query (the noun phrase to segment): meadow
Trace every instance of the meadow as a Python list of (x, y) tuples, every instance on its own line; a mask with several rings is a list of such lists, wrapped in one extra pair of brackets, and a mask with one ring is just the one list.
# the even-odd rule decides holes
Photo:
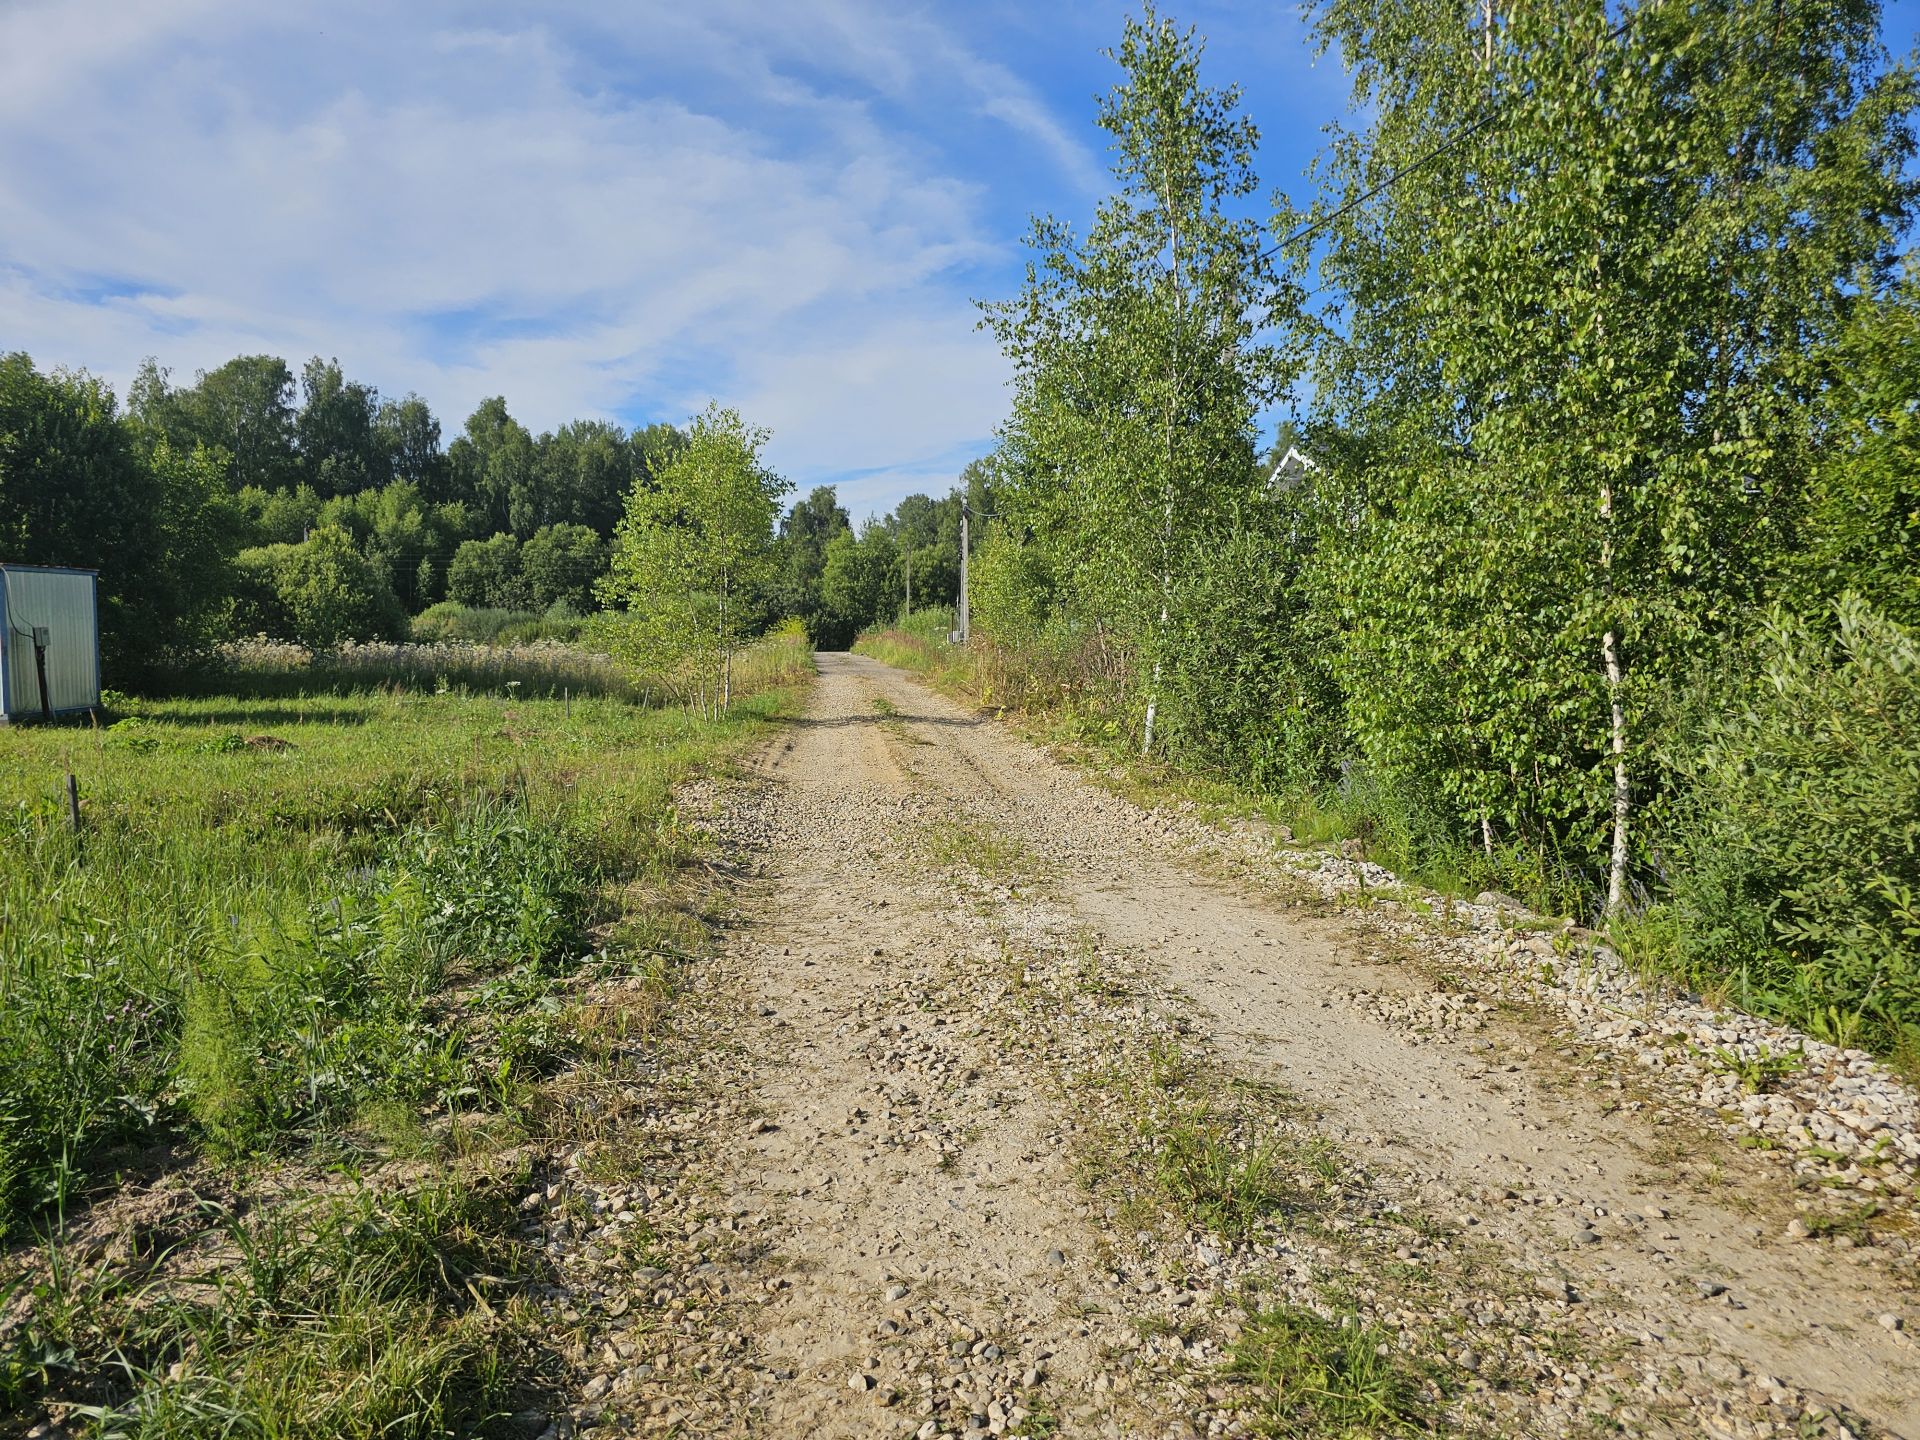
[[(515, 1270), (503, 1198), (515, 1179), (488, 1162), (542, 1129), (541, 1086), (581, 1056), (574, 1004), (584, 977), (651, 971), (699, 941), (699, 927), (673, 909), (674, 883), (701, 845), (674, 809), (674, 787), (747, 746), (784, 712), (811, 664), (803, 642), (789, 637), (753, 649), (741, 667), (743, 697), (718, 721), (634, 704), (620, 687), (549, 686), (551, 667), (518, 678), (505, 662), (458, 682), (411, 655), (296, 671), (258, 662), (227, 674), (227, 692), (148, 701), (118, 698), (105, 726), (0, 730), (0, 1240), (0, 1426), (46, 1412), (103, 1435), (476, 1433), (501, 1425), (543, 1361), (500, 1329), (508, 1321), (453, 1277)], [(181, 1245), (218, 1255), (217, 1282), (186, 1295), (114, 1269), (76, 1261), (69, 1238), (99, 1230), (125, 1195), (159, 1189), (186, 1172), (211, 1200)], [(77, 830), (66, 798), (69, 773), (80, 797)]]

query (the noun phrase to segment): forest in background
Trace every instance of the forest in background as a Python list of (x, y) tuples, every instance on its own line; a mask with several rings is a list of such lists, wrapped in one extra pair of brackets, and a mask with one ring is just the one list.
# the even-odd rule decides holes
[[(89, 375), (37, 369), (27, 354), (0, 355), (0, 555), (9, 561), (99, 569), (108, 682), (123, 689), (155, 685), (223, 640), (260, 634), (324, 649), (349, 641), (574, 639), (601, 604), (598, 587), (610, 568), (616, 531), (636, 492), (647, 493), (687, 445), (686, 427), (661, 422), (630, 430), (604, 420), (582, 419), (536, 435), (513, 417), (503, 396), (483, 400), (449, 443), (427, 403), (414, 393), (394, 400), (345, 375), (337, 360), (309, 359), (297, 376), (280, 357), (240, 356), (181, 385), (149, 359), (121, 401), (106, 384)], [(916, 600), (951, 605), (957, 597), (959, 498), (915, 495), (856, 530), (831, 485), (814, 488), (781, 519), (771, 564), (756, 572), (747, 608), (760, 629), (782, 617), (800, 618), (817, 644), (842, 649), (862, 627), (902, 604), (911, 566)], [(971, 471), (958, 483), (981, 488)]]

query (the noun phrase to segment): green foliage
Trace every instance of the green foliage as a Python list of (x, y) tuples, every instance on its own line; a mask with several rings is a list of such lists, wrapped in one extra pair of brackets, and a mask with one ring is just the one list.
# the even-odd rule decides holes
[(236, 497), (250, 541), (257, 546), (300, 543), (311, 529), (319, 524), (322, 500), (312, 488), (303, 484), (289, 490), (268, 491), (256, 486), (242, 488)]
[(545, 640), (570, 643), (581, 636), (586, 623), (563, 605), (552, 607), (546, 614), (529, 611), (464, 606), (454, 601), (442, 601), (421, 612), (411, 623), (411, 639), (428, 644), (451, 642), (484, 645), (519, 645)]
[(1034, 221), (1027, 282), (1019, 299), (986, 307), (987, 322), (1015, 367), (1015, 406), (1001, 438), (1002, 504), (1053, 553), (1057, 581), (1085, 620), (1112, 629), (1141, 666), (1133, 688), (1144, 700), (1143, 738), (1150, 749), (1165, 664), (1173, 657), (1174, 611), (1186, 599), (1181, 578), (1201, 566), (1254, 488), (1253, 421), (1259, 409), (1279, 396), (1292, 372), (1271, 328), (1293, 313), (1296, 295), (1279, 279), (1258, 224), (1233, 212), (1258, 187), (1251, 163), (1258, 133), (1238, 112), (1238, 91), (1205, 89), (1199, 81), (1200, 42), (1148, 8), (1142, 20), (1129, 19), (1117, 52), (1124, 81), (1099, 103), (1098, 123), (1111, 137), (1118, 191), (1102, 203), (1084, 243), (1058, 220)]
[(1057, 590), (1050, 556), (1046, 549), (1002, 525), (991, 526), (970, 561), (969, 580), (970, 624), (1003, 643), (1017, 644), (1034, 642), (1046, 628)]
[(521, 571), (534, 608), (544, 610), (563, 604), (575, 614), (583, 614), (593, 608), (595, 583), (607, 567), (608, 547), (599, 534), (587, 526), (562, 522), (540, 528), (527, 541), (520, 554)]
[(137, 1304), (127, 1285), (106, 1279), (95, 1292), (56, 1307), (72, 1340), (118, 1353), (113, 1400), (77, 1410), (99, 1436), (125, 1440), (212, 1440), (216, 1437), (326, 1435), (365, 1440), (429, 1440), (449, 1434), (485, 1434), (536, 1368), (498, 1312), (476, 1299), (493, 1275), (528, 1270), (528, 1258), (508, 1236), (514, 1214), (503, 1178), (470, 1187), (443, 1184), (388, 1197), (361, 1190), (336, 1198), (220, 1216), (217, 1223), (235, 1263), (194, 1292)]
[(25, 354), (0, 355), (0, 556), (11, 562), (99, 569), (103, 662), (109, 676), (125, 681), (143, 678), (162, 660), (200, 648), (214, 631), (228, 590), (228, 558), (238, 538), (238, 517), (220, 488), (218, 459), (206, 450), (151, 444), (118, 417), (112, 392), (86, 375), (40, 374)]
[(840, 531), (826, 548), (820, 587), (821, 607), (829, 622), (833, 638), (843, 647), (865, 626), (899, 614), (903, 599), (902, 579), (897, 548), (891, 531), (882, 524), (869, 524), (857, 539), (851, 531)]
[(1674, 810), (1669, 912), (1679, 925), (1670, 944), (1685, 972), (1696, 980), (1732, 975), (1741, 1003), (1800, 1024), (1820, 1037), (1920, 1056), (1920, 741), (1911, 718), (1920, 711), (1920, 641), (1849, 594), (1835, 604), (1832, 628), (1778, 615), (1758, 639), (1753, 667), (1706, 680), (1682, 722), (1670, 758), (1684, 782)]
[(228, 484), (235, 492), (250, 487), (271, 491), (290, 488), (301, 478), (295, 431), (294, 375), (278, 356), (239, 356), (210, 372), (199, 372), (192, 387), (174, 388), (167, 372), (150, 359), (144, 363), (128, 394), (129, 414), (141, 428), (165, 439), (177, 450), (190, 451), (197, 446), (225, 456)]
[[(161, 1140), (202, 1140), (230, 1151), (284, 1148), (307, 1133), (353, 1128), (376, 1100), (429, 1119), (497, 1107), (500, 1071), (535, 1069), (571, 1041), (556, 1011), (570, 966), (585, 954), (599, 887), (657, 875), (688, 858), (671, 819), (672, 785), (726, 746), (758, 733), (780, 692), (805, 673), (805, 643), (790, 636), (740, 662), (741, 701), (719, 722), (633, 706), (610, 666), (571, 675), (571, 704), (512, 651), (467, 689), (436, 684), (436, 673), (466, 682), (455, 655), (343, 669), (350, 647), (320, 668), (231, 674), (205, 699), (144, 703), (85, 748), (55, 728), (9, 735), (16, 763), (0, 773), (0, 1235), (16, 1237)], [(60, 776), (72, 764), (88, 809), (83, 851), (67, 829)]]
[(1832, 386), (1826, 398), (1835, 420), (1814, 466), (1804, 523), (1804, 548), (1793, 562), (1797, 606), (1810, 613), (1843, 591), (1853, 592), (1888, 619), (1911, 630), (1920, 629), (1920, 471), (1920, 419), (1913, 402), (1920, 389), (1920, 275), (1911, 262), (1902, 282), (1879, 301), (1862, 296), (1852, 323), (1823, 356)]
[[(537, 484), (536, 449), (532, 435), (508, 413), (504, 397), (491, 397), (480, 404), (468, 419), (463, 432), (448, 448), (448, 462), (457, 494), (470, 498), (483, 525), (493, 532), (530, 533), (535, 505), (533, 492)], [(523, 531), (516, 520), (527, 521)]]
[(651, 488), (633, 490), (617, 533), (610, 571), (599, 586), (602, 598), (621, 609), (606, 619), (601, 631), (616, 654), (703, 711), (724, 709), (731, 699), (733, 659), (748, 632), (752, 594), (772, 577), (778, 501), (790, 486), (759, 459), (769, 434), (746, 424), (736, 412), (712, 405), (693, 422), (686, 447), (664, 468)]
[(1330, 218), (1324, 274), (1348, 296), (1345, 333), (1322, 350), (1322, 400), (1358, 448), (1340, 499), (1357, 523), (1350, 546), (1328, 558), (1331, 603), (1352, 622), (1341, 671), (1359, 748), (1386, 774), (1437, 788), (1464, 827), (1482, 819), (1599, 858), (1614, 846), (1612, 900), (1620, 899), (1632, 799), (1614, 763), (1651, 788), (1651, 710), (1776, 571), (1796, 491), (1814, 455), (1818, 412), (1799, 400), (1809, 376), (1806, 350), (1843, 323), (1846, 279), (1885, 268), (1911, 191), (1900, 175), (1913, 83), (1903, 70), (1869, 80), (1877, 53), (1874, 6), (1794, 3), (1778, 13), (1739, 6), (1629, 5), (1583, 4), (1503, 16), (1491, 35), (1461, 25), (1460, 16), (1331, 0), (1321, 8), (1321, 36), (1355, 64), (1356, 102), (1378, 108), (1368, 133), (1335, 142), (1332, 199), (1359, 198), (1487, 104), (1503, 113), (1446, 163), (1416, 168), (1386, 194)]
[[(1017, 369), (1014, 405), (993, 464), (1003, 519), (974, 556), (973, 644), (964, 658), (891, 630), (861, 643), (920, 666), (963, 673), (987, 700), (1058, 708), (1079, 735), (1109, 742), (1140, 725), (1182, 766), (1275, 795), (1312, 838), (1358, 835), (1371, 856), (1449, 890), (1500, 887), (1556, 909), (1611, 912), (1629, 941), (1826, 1033), (1904, 1048), (1914, 959), (1905, 747), (1878, 716), (1898, 714), (1894, 636), (1920, 606), (1912, 431), (1914, 283), (1887, 284), (1916, 188), (1906, 175), (1917, 84), (1880, 46), (1877, 3), (1679, 6), (1662, 0), (1495, 12), (1322, 0), (1317, 33), (1350, 64), (1358, 128), (1334, 133), (1312, 224), (1278, 206), (1284, 264), (1315, 268), (1329, 323), (1318, 329), (1240, 220), (1255, 139), (1226, 92), (1199, 87), (1197, 43), (1150, 12), (1125, 29), (1122, 84), (1100, 107), (1121, 182), (1082, 242), (1060, 221), (1036, 221), (1025, 288), (987, 316)], [(1307, 344), (1314, 350), (1315, 412), (1254, 464), (1251, 422)], [(1846, 622), (1848, 663), (1819, 659), (1832, 598), (1849, 592), (1879, 611)], [(1743, 638), (1777, 601), (1805, 627), (1750, 666)], [(1777, 745), (1789, 693), (1829, 727)], [(1701, 717), (1671, 703), (1693, 674), (1716, 674)], [(1313, 462), (1269, 478), (1294, 446)]]
[(512, 809), (481, 806), (439, 824), (412, 827), (380, 843), (372, 873), (361, 885), (337, 892), (305, 914), (235, 939), (211, 955), (186, 993), (179, 1073), (188, 1109), (212, 1141), (232, 1154), (255, 1150), (308, 1126), (347, 1119), (369, 1099), (451, 1103), (472, 1082), (462, 1039), (434, 1018), (450, 973), (468, 976), (556, 959), (576, 936), (583, 912), (582, 879), (559, 834), (534, 830)]
[(502, 532), (485, 541), (468, 539), (454, 552), (447, 574), (447, 598), (466, 607), (508, 610), (530, 610), (534, 599), (529, 585), (522, 571), (521, 543), (511, 534)]
[(1427, 1387), (1388, 1331), (1365, 1323), (1351, 1311), (1330, 1319), (1304, 1307), (1283, 1304), (1255, 1314), (1234, 1347), (1231, 1372), (1256, 1386), (1254, 1434), (1277, 1437), (1370, 1437), (1429, 1432), (1430, 1406)]
[(772, 587), (772, 600), (779, 613), (801, 620), (819, 648), (836, 648), (846, 642), (837, 620), (826, 611), (820, 595), (827, 548), (839, 534), (851, 530), (847, 512), (838, 503), (833, 486), (816, 486), (804, 499), (797, 501), (780, 521), (777, 560), (778, 572)]
[(294, 419), (294, 439), (307, 483), (322, 497), (347, 495), (382, 487), (391, 477), (390, 461), (377, 424), (379, 400), (373, 388), (345, 378), (337, 360), (323, 361), (316, 356), (302, 369), (302, 403)]
[(405, 632), (404, 616), (382, 572), (356, 546), (350, 533), (338, 527), (322, 526), (299, 545), (273, 545), (241, 552), (235, 561), (242, 576), (240, 622), (243, 628), (327, 650), (346, 642), (392, 637)]

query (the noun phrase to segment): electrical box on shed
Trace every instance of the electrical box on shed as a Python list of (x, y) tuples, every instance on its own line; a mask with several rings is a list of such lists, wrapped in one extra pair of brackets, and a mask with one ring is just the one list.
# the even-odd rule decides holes
[(97, 572), (89, 570), (0, 563), (0, 723), (84, 714), (100, 705), (100, 685)]

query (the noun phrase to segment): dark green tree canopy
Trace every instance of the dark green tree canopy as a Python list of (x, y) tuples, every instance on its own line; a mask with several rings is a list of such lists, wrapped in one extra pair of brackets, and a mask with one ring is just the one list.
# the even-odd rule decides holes
[(213, 635), (230, 589), (229, 558), (240, 541), (240, 515), (227, 495), (219, 457), (201, 449), (184, 450), (120, 421), (112, 391), (87, 375), (41, 374), (23, 352), (0, 356), (0, 561), (96, 569), (100, 572), (102, 650), (106, 671), (118, 683), (132, 683), (174, 655), (193, 651)]

